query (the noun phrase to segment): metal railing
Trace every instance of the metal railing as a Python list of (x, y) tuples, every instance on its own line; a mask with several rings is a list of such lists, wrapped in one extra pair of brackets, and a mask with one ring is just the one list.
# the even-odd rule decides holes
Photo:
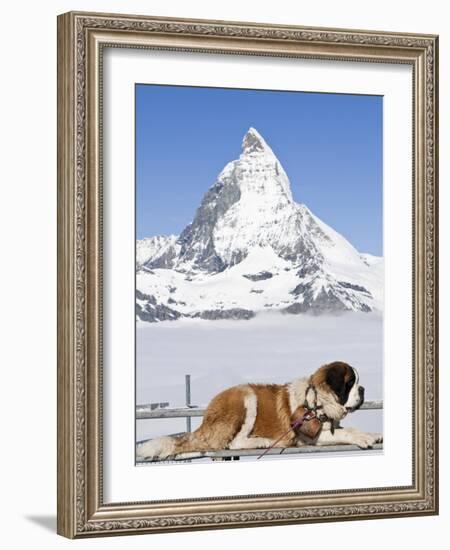
[[(202, 417), (206, 410), (206, 406), (196, 406), (192, 405), (183, 407), (175, 407), (173, 408), (169, 407), (162, 409), (150, 409), (149, 405), (138, 405), (136, 408), (136, 419), (142, 420), (147, 419), (180, 418)], [(363, 404), (359, 410), (378, 410), (383, 409), (383, 400), (370, 400), (363, 403)]]

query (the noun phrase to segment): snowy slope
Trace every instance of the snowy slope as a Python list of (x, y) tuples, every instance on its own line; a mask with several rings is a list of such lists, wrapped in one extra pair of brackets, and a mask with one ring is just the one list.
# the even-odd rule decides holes
[(381, 310), (383, 306), (383, 262), (381, 258), (359, 253), (347, 240), (319, 219), (304, 205), (293, 201), (289, 180), (275, 154), (256, 130), (251, 127), (244, 137), (239, 158), (227, 164), (203, 198), (192, 223), (183, 230), (180, 236), (154, 237), (137, 242), (137, 318), (146, 321), (174, 320), (183, 317), (248, 319), (263, 310), (280, 310), (287, 313), (319, 313)]
[(158, 264), (158, 267), (169, 267), (164, 264), (170, 262), (170, 258), (175, 257), (179, 252), (179, 246), (176, 244), (179, 236), (173, 235), (167, 236), (156, 236), (138, 240), (136, 244), (136, 260), (137, 268), (150, 263), (155, 266)]

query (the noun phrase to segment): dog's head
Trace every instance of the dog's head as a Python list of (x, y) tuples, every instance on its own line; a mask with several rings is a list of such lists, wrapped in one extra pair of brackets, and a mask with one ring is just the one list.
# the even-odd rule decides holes
[(359, 384), (359, 375), (355, 368), (346, 363), (337, 361), (322, 366), (311, 376), (311, 384), (316, 388), (317, 394), (317, 405), (323, 407), (323, 411), (326, 416), (331, 419), (338, 420), (342, 419), (347, 413), (352, 412), (360, 408), (364, 401), (364, 387)]

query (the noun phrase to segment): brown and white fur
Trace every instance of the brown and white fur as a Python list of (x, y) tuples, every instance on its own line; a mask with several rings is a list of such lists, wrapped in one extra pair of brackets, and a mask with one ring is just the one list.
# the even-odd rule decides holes
[[(137, 446), (137, 456), (142, 459), (163, 459), (177, 455), (181, 459), (198, 452), (231, 449), (268, 448), (281, 437), (275, 447), (300, 446), (306, 444), (324, 445), (355, 444), (362, 448), (369, 448), (383, 439), (380, 434), (366, 433), (350, 428), (341, 428), (338, 423), (349, 413), (360, 407), (364, 399), (364, 388), (359, 385), (359, 377), (356, 369), (344, 362), (334, 362), (321, 367), (309, 378), (299, 378), (287, 384), (242, 384), (225, 390), (214, 397), (206, 409), (202, 424), (193, 432), (180, 436), (169, 436), (147, 441)], [(306, 402), (311, 409), (317, 408), (317, 413), (326, 417), (318, 435), (312, 440), (291, 428), (292, 416), (295, 410)]]

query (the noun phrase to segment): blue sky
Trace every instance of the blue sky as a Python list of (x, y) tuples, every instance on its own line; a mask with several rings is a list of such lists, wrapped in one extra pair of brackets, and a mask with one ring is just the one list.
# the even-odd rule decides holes
[(159, 234), (177, 234), (192, 220), (204, 194), (227, 162), (239, 157), (242, 139), (249, 126), (255, 127), (271, 147), (283, 166), (290, 180), (294, 199), (307, 205), (313, 213), (348, 239), (359, 251), (382, 255), (382, 97), (344, 94), (333, 94), (149, 85), (139, 83), (136, 87), (136, 235), (138, 239)]

